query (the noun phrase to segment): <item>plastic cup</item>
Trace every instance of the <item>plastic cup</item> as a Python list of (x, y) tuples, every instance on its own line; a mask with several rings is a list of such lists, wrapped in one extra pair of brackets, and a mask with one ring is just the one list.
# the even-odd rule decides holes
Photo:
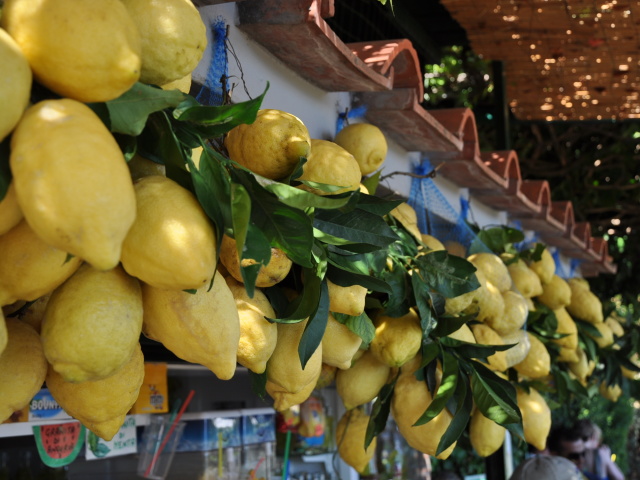
[[(152, 415), (150, 418), (150, 422), (145, 428), (143, 432), (141, 444), (139, 448), (139, 458), (137, 472), (138, 476), (150, 479), (162, 480), (166, 478), (170, 468), (176, 448), (179, 442), (186, 423), (181, 421), (177, 423), (170, 436), (165, 443), (165, 438), (169, 434), (172, 422), (168, 416)], [(162, 445), (162, 449), (159, 453), (159, 451)]]

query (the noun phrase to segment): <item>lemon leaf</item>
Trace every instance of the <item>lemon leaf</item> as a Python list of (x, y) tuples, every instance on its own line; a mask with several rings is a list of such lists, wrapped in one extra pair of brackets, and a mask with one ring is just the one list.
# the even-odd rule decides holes
[(417, 274), (411, 276), (411, 282), (416, 305), (417, 305), (420, 316), (420, 320), (423, 338), (423, 342), (427, 340), (430, 333), (436, 325), (436, 320), (433, 314), (431, 306), (432, 305), (430, 293), (424, 286), (424, 284)]
[(427, 286), (447, 298), (453, 298), (476, 289), (479, 287), (479, 283), (474, 273), (476, 269), (471, 263), (464, 259), (450, 254), (443, 250), (439, 251), (434, 251), (426, 255), (419, 256), (415, 259), (415, 263), (420, 275)]
[(391, 293), (391, 287), (384, 281), (375, 277), (365, 274), (357, 273), (342, 267), (333, 265), (329, 259), (330, 263), (327, 270), (328, 278), (337, 285), (347, 287), (354, 285), (360, 285), (370, 290), (386, 293)]
[(388, 200), (378, 197), (360, 192), (358, 197), (357, 208), (381, 216), (387, 215), (395, 208), (403, 202), (400, 200)]
[(371, 412), (365, 436), (364, 446), (365, 450), (367, 449), (373, 440), (373, 438), (378, 436), (381, 432), (385, 430), (391, 406), (391, 401), (396, 383), (401, 371), (399, 369), (397, 374), (391, 382), (383, 386), (373, 403)]
[(458, 361), (454, 356), (444, 351), (442, 357), (442, 364), (443, 376), (439, 387), (432, 401), (424, 412), (412, 426), (418, 426), (426, 424), (434, 418), (444, 409), (448, 402), (453, 396), (457, 387), (459, 374)]
[(278, 182), (269, 181), (264, 183), (263, 187), (268, 191), (276, 195), (281, 202), (290, 206), (302, 209), (311, 207), (315, 208), (330, 209), (336, 209), (345, 206), (349, 201), (349, 194), (338, 195), (334, 196), (325, 196), (317, 195), (313, 193)]
[(473, 406), (472, 396), (470, 393), (470, 389), (468, 377), (462, 375), (456, 386), (454, 397), (456, 401), (456, 410), (449, 426), (439, 441), (436, 451), (436, 455), (440, 454), (448, 448), (459, 439), (468, 424)]
[(375, 336), (375, 327), (372, 321), (365, 312), (358, 316), (352, 316), (334, 312), (333, 317), (339, 322), (346, 326), (363, 340), (364, 346), (369, 345)]
[(521, 414), (516, 401), (516, 394), (515, 387), (509, 382), (499, 377), (493, 372), (479, 362), (471, 361), (466, 364), (471, 370), (471, 389), (476, 406), (481, 411), (483, 415), (497, 423), (504, 426), (514, 423), (521, 423), (522, 419)]
[(319, 288), (320, 294), (315, 309), (306, 325), (298, 347), (298, 352), (303, 370), (308, 361), (321, 343), (326, 327), (328, 321), (329, 307), (328, 287), (325, 281), (321, 281)]
[(398, 239), (397, 235), (393, 232), (381, 217), (362, 210), (358, 209), (343, 213), (338, 210), (325, 210), (317, 212), (314, 221), (314, 227), (321, 231), (333, 236), (355, 242), (369, 245), (380, 248), (384, 248)]

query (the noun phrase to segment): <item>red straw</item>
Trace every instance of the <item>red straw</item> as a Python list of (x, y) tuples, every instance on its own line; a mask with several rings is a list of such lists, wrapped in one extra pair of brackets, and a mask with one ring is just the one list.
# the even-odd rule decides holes
[(163, 441), (157, 451), (154, 455), (150, 464), (145, 473), (145, 477), (148, 477), (156, 462), (176, 427), (180, 419), (187, 407), (195, 393), (195, 391), (191, 390), (184, 402), (181, 408), (173, 421), (168, 432), (165, 436)]

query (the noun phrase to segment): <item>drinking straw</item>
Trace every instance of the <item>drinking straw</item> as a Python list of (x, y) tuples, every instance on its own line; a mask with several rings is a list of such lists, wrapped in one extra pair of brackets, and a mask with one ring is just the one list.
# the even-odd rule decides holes
[(289, 461), (289, 457), (291, 441), (291, 436), (292, 434), (290, 428), (286, 433), (286, 439), (284, 453), (284, 461), (283, 459), (284, 466), (282, 476), (282, 480), (286, 480), (288, 478), (290, 462)]
[(251, 480), (256, 480), (256, 473), (261, 465), (265, 459), (265, 457), (261, 457), (254, 468), (250, 472), (250, 476)]
[(223, 469), (223, 437), (222, 430), (219, 430), (218, 433), (218, 479), (222, 479)]
[(156, 462), (175, 429), (183, 414), (189, 404), (195, 393), (195, 391), (191, 390), (181, 407), (179, 411), (173, 420), (169, 429), (160, 446), (154, 455), (145, 473), (145, 477), (148, 477)]

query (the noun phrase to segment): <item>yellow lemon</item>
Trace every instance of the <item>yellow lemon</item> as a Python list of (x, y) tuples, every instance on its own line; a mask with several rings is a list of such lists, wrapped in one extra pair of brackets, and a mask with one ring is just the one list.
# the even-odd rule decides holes
[(591, 371), (588, 359), (585, 352), (581, 347), (577, 347), (575, 351), (577, 360), (573, 362), (569, 362), (568, 366), (570, 370), (578, 379), (582, 381), (586, 381), (587, 377), (591, 375)]
[(444, 244), (439, 240), (433, 236), (428, 234), (421, 234), (421, 240), (430, 250), (434, 251), (445, 250)]
[(352, 316), (359, 316), (364, 312), (367, 289), (360, 285), (340, 286), (327, 279), (328, 292), (330, 304), (329, 308), (331, 312), (340, 313)]
[[(280, 248), (271, 247), (271, 259), (268, 264), (261, 266), (257, 276), (255, 286), (261, 288), (265, 288), (270, 287), (284, 280), (291, 268), (293, 263)], [(220, 261), (227, 270), (229, 274), (239, 282), (243, 282), (241, 270), (241, 267), (254, 265), (258, 262), (252, 259), (245, 259), (240, 262), (237, 251), (235, 240), (224, 234), (220, 248)]]
[(446, 249), (449, 254), (458, 256), (462, 258), (467, 258), (467, 252), (466, 247), (459, 242), (455, 241), (445, 241), (444, 244)]
[[(32, 73), (28, 62), (18, 45), (5, 30), (0, 29), (0, 62), (3, 66), (3, 78), (0, 84), (0, 103), (3, 107), (0, 113), (0, 142), (4, 139), (13, 129), (18, 122), (29, 102), (32, 80)], [(0, 202), (0, 212), (2, 211)]]
[(445, 312), (450, 315), (455, 315), (464, 311), (472, 304), (476, 296), (476, 291), (471, 291), (453, 298), (445, 298)]
[(527, 331), (521, 329), (507, 335), (503, 335), (502, 338), (505, 345), (515, 345), (504, 352), (508, 369), (524, 361), (531, 347), (531, 345)]
[(461, 341), (469, 343), (476, 343), (476, 340), (470, 328), (467, 324), (463, 324), (459, 329), (455, 331), (448, 335), (448, 337)]
[(482, 252), (480, 253), (472, 254), (466, 259), (470, 262), (479, 270), (483, 273), (487, 281), (493, 284), (500, 292), (504, 292), (510, 289), (512, 284), (511, 276), (507, 267), (499, 256), (495, 254), (487, 252)]
[(570, 349), (575, 349), (578, 345), (578, 333), (577, 326), (575, 322), (568, 313), (565, 308), (561, 307), (553, 311), (557, 320), (557, 333), (566, 334), (568, 335), (553, 341), (557, 344)]
[(602, 304), (599, 298), (587, 287), (583, 281), (576, 279), (570, 279), (568, 283), (571, 290), (571, 299), (570, 303), (566, 308), (569, 313), (574, 317), (588, 322), (594, 324), (598, 324), (604, 322)]
[(197, 9), (190, 0), (122, 0), (140, 34), (141, 44), (141, 58), (142, 62), (140, 80), (145, 83), (161, 85), (180, 79), (194, 70), (202, 57), (207, 44), (206, 28)]
[(266, 371), (268, 380), (278, 385), (290, 393), (298, 393), (310, 383), (316, 384), (322, 367), (322, 343), (320, 343), (303, 368), (299, 356), (298, 347), (308, 319), (301, 322), (289, 324), (278, 323), (278, 335), (276, 347), (271, 357), (267, 363)]
[(19, 300), (33, 301), (50, 292), (60, 285), (76, 271), (82, 263), (81, 259), (77, 257), (68, 258), (68, 253), (46, 244), (29, 226), (26, 221), (22, 221), (10, 231), (0, 237), (0, 305), (7, 305)]
[(386, 384), (391, 368), (387, 364), (380, 362), (370, 351), (367, 351), (349, 368), (345, 370), (338, 370), (336, 374), (336, 390), (347, 410), (367, 403), (373, 400), (378, 394), (381, 388)]
[(142, 301), (139, 282), (125, 273), (120, 266), (106, 272), (95, 269), (85, 263), (78, 271), (53, 293), (47, 304), (42, 324), (41, 334), (45, 355), (52, 366), (66, 381), (79, 382), (104, 378), (111, 375), (128, 362), (139, 341), (142, 325)]
[(192, 82), (192, 74), (190, 73), (183, 77), (173, 81), (161, 85), (162, 90), (172, 90), (176, 89), (184, 93), (189, 94), (191, 88)]
[(537, 297), (538, 301), (552, 310), (556, 310), (568, 306), (571, 302), (571, 290), (568, 283), (563, 279), (557, 275), (554, 274), (548, 283), (544, 284), (542, 294)]
[(46, 378), (46, 385), (55, 400), (67, 413), (78, 420), (88, 429), (104, 440), (111, 440), (123, 424), (127, 414), (137, 399), (144, 379), (144, 359), (141, 349), (138, 343), (128, 362), (112, 375), (100, 380), (75, 383), (65, 381), (53, 368), (49, 368)]
[(540, 260), (536, 261), (530, 261), (529, 266), (538, 276), (542, 285), (549, 283), (555, 273), (556, 269), (555, 261), (548, 248), (545, 248), (542, 252)]
[(139, 180), (141, 178), (155, 175), (166, 176), (166, 170), (165, 165), (158, 163), (136, 154), (127, 163), (133, 181)]
[(399, 222), (407, 231), (419, 241), (422, 241), (422, 234), (419, 229), (418, 224), (417, 212), (406, 202), (402, 202), (390, 212), (393, 218)]
[(378, 439), (374, 438), (366, 450), (364, 447), (365, 437), (369, 420), (369, 416), (360, 409), (353, 409), (345, 412), (339, 420), (336, 430), (336, 441), (338, 453), (343, 461), (360, 473), (365, 472), (369, 463), (375, 453)]
[(201, 287), (194, 293), (176, 290), (159, 289), (146, 284), (142, 284), (142, 291), (144, 318), (143, 331), (146, 336), (161, 343), (177, 356), (189, 362), (203, 365), (209, 369), (221, 380), (227, 380), (233, 377), (236, 369), (238, 347), (240, 336), (240, 326), (238, 312), (234, 298), (224, 279), (220, 274), (216, 274), (211, 289), (208, 284)]
[[(338, 369), (337, 367), (331, 366), (323, 363), (320, 374), (315, 386), (315, 389), (321, 389), (329, 386), (334, 383)], [(356, 360), (356, 356), (354, 356), (354, 363)]]
[(6, 346), (0, 355), (0, 422), (5, 421), (16, 411), (28, 405), (32, 398), (42, 387), (47, 371), (47, 363), (38, 333), (30, 326), (16, 319), (8, 318), (1, 323), (6, 323), (7, 341)]
[(477, 270), (476, 276), (481, 286), (474, 291), (474, 299), (470, 308), (477, 307), (477, 315), (476, 320), (488, 323), (497, 322), (504, 316), (505, 306), (504, 299), (501, 291), (491, 282), (487, 280), (481, 270)]
[(386, 139), (383, 133), (377, 126), (366, 123), (357, 123), (344, 126), (338, 133), (333, 141), (352, 154), (358, 163), (362, 176), (367, 175), (379, 169), (385, 160), (388, 148)]
[(319, 195), (329, 195), (358, 190), (360, 186), (361, 174), (357, 162), (351, 154), (338, 145), (329, 141), (317, 139), (311, 139), (310, 150), (307, 161), (303, 166), (303, 173), (298, 179), (336, 186), (344, 187), (332, 192), (328, 192), (304, 185), (299, 188), (313, 192)]
[(265, 294), (260, 289), (255, 289), (253, 297), (249, 297), (244, 286), (231, 277), (227, 277), (225, 280), (235, 300), (240, 324), (240, 336), (237, 353), (238, 363), (254, 372), (259, 374), (265, 371), (267, 362), (275, 349), (277, 340), (277, 324), (267, 321), (265, 317), (272, 319), (276, 317), (275, 313)]
[(362, 339), (345, 325), (339, 322), (329, 313), (327, 324), (322, 339), (322, 362), (340, 369), (347, 369), (351, 366), (352, 360), (355, 354), (359, 349), (362, 343)]
[(528, 314), (528, 308), (526, 300), (520, 293), (510, 290), (501, 293), (504, 304), (504, 310), (502, 315), (498, 317), (489, 317), (484, 322), (501, 335), (506, 335), (520, 329), (526, 322)]
[(613, 335), (616, 337), (621, 337), (625, 335), (625, 331), (624, 328), (616, 316), (611, 315), (604, 321), (609, 327), (612, 331)]
[[(87, 106), (73, 99), (43, 100), (27, 109), (12, 136), (10, 164), (19, 204), (29, 225), (48, 244), (82, 258), (98, 269), (107, 270), (116, 266), (119, 262), (122, 243), (136, 215), (134, 190), (126, 163), (118, 144), (97, 115)], [(108, 9), (106, 5), (100, 4), (101, 8)]]
[(480, 457), (486, 457), (494, 453), (503, 445), (506, 432), (506, 428), (498, 424), (483, 415), (477, 408), (472, 415), (469, 425), (469, 436), (472, 447), (477, 452)]
[(600, 383), (599, 392), (601, 396), (608, 400), (612, 402), (617, 402), (622, 394), (622, 389), (619, 384), (611, 385), (607, 385), (604, 381)]
[(522, 259), (519, 259), (515, 262), (510, 263), (507, 267), (515, 287), (519, 293), (523, 295), (526, 298), (534, 297), (542, 294), (543, 288), (539, 278), (527, 265)]
[[(504, 345), (504, 342), (501, 336), (494, 330), (487, 325), (483, 324), (475, 324), (470, 327), (478, 344), (487, 345)], [(506, 355), (505, 351), (498, 351), (487, 358), (489, 368), (496, 371), (501, 372), (507, 369)]]
[(378, 315), (374, 320), (375, 328), (375, 336), (370, 345), (371, 352), (379, 361), (383, 362), (392, 367), (398, 367), (415, 357), (419, 350), (422, 343), (422, 330), (419, 317), (415, 310), (411, 309), (408, 313), (401, 317), (391, 317), (384, 315)]
[(598, 323), (593, 325), (599, 332), (601, 336), (599, 337), (588, 333), (586, 334), (595, 341), (599, 348), (603, 349), (611, 346), (614, 342), (614, 338), (612, 329), (605, 323)]
[(255, 173), (264, 177), (276, 180), (290, 175), (302, 157), (308, 157), (310, 149), (310, 137), (307, 128), (299, 118), (289, 113), (280, 110), (270, 109), (262, 109), (258, 111), (256, 120), (251, 124), (242, 124), (232, 129), (225, 138), (224, 144), (231, 159)]
[(36, 80), (59, 95), (84, 102), (104, 102), (118, 97), (130, 88), (139, 79), (141, 46), (139, 32), (123, 4), (118, 0), (104, 0), (99, 2), (68, 0), (7, 0), (4, 4), (0, 23), (14, 39), (28, 60)]
[(522, 415), (524, 436), (526, 441), (540, 451), (544, 450), (546, 446), (546, 442), (551, 428), (551, 412), (549, 407), (540, 393), (535, 388), (530, 388), (528, 393), (522, 389), (518, 388), (516, 401)]
[(521, 374), (532, 379), (544, 377), (549, 374), (551, 362), (550, 355), (544, 343), (531, 333), (527, 332), (530, 345), (529, 351), (523, 361), (513, 366)]
[(282, 412), (294, 406), (299, 405), (309, 398), (316, 386), (316, 382), (311, 382), (301, 390), (295, 393), (291, 393), (287, 391), (282, 387), (274, 383), (267, 380), (265, 388), (266, 392), (271, 396), (274, 401), (273, 407), (277, 412)]
[(22, 211), (18, 203), (13, 182), (11, 182), (4, 196), (0, 201), (0, 235), (3, 235), (17, 225), (22, 220), (23, 216)]
[(5, 318), (4, 317), (4, 311), (0, 309), (0, 356), (5, 349), (7, 344), (8, 339), (8, 335)]
[(216, 266), (216, 249), (214, 228), (203, 209), (193, 194), (169, 178), (161, 176), (149, 176), (138, 180), (135, 185), (135, 196), (137, 204), (137, 216), (122, 245), (122, 265), (129, 274), (156, 288), (181, 290), (188, 289), (196, 289), (208, 285), (214, 274)]

